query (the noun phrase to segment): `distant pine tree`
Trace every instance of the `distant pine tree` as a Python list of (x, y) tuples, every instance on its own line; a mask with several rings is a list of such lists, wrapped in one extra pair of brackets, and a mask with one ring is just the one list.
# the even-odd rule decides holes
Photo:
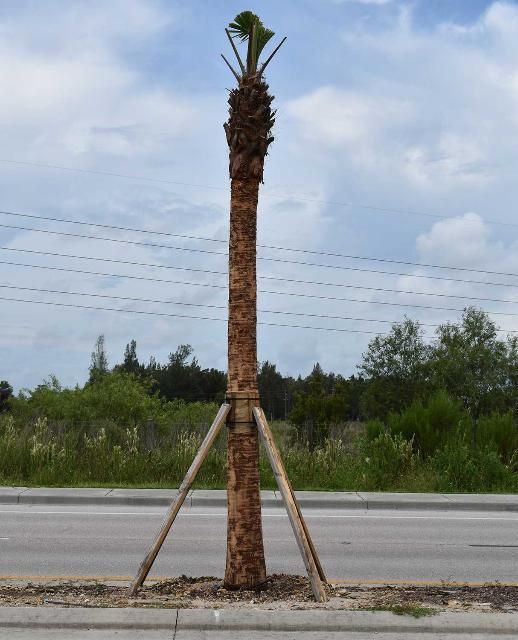
[(128, 373), (138, 374), (140, 371), (140, 364), (137, 355), (136, 350), (137, 344), (135, 340), (131, 340), (125, 347), (124, 358), (123, 363), (121, 367), (122, 370)]
[(91, 363), (89, 369), (90, 375), (89, 382), (92, 383), (97, 381), (108, 373), (108, 361), (105, 349), (105, 340), (104, 335), (99, 335), (96, 341), (94, 349), (91, 355)]
[(8, 401), (13, 394), (13, 389), (11, 385), (5, 380), (0, 380), (0, 413), (8, 411), (9, 407)]

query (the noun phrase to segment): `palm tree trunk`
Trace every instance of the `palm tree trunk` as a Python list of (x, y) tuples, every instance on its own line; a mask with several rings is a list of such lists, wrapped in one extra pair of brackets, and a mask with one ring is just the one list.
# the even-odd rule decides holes
[(259, 177), (234, 177), (231, 182), (231, 198), (229, 264), (228, 374), (228, 398), (232, 406), (228, 422), (227, 459), (228, 468), (227, 485), (228, 518), (227, 531), (227, 553), (225, 577), (225, 584), (228, 588), (255, 587), (266, 581), (266, 573), (261, 518), (258, 434), (252, 413), (253, 406), (258, 406), (256, 326), (257, 312), (256, 251), (257, 208), (259, 184)]

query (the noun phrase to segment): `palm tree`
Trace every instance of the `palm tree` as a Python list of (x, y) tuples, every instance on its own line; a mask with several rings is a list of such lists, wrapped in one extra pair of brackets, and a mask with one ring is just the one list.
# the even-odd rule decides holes
[[(259, 459), (258, 436), (252, 413), (253, 406), (258, 406), (256, 327), (257, 320), (256, 249), (257, 210), (259, 186), (263, 179), (264, 158), (273, 139), (270, 134), (274, 123), (274, 113), (271, 108), (273, 97), (268, 92), (268, 86), (263, 79), (263, 72), (284, 40), (279, 45), (262, 66), (258, 65), (259, 55), (274, 33), (265, 27), (257, 16), (250, 11), (244, 11), (237, 16), (226, 31), (240, 67), (240, 73), (222, 56), (237, 80), (237, 86), (229, 93), (229, 120), (224, 124), (229, 150), (229, 169), (231, 184), (229, 260), (228, 377), (227, 397), (232, 407), (228, 422), (227, 454), (228, 474), (227, 485), (228, 505), (227, 550), (225, 584), (228, 588), (255, 587), (266, 581), (259, 486)], [(248, 42), (246, 65), (241, 60), (233, 38)]]

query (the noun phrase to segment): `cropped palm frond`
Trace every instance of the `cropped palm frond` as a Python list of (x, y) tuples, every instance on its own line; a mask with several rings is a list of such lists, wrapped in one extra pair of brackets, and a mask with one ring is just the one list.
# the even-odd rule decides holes
[(273, 31), (265, 27), (259, 17), (251, 11), (247, 10), (242, 12), (235, 17), (234, 21), (229, 24), (229, 31), (232, 36), (241, 40), (241, 42), (248, 40), (252, 30), (252, 26), (256, 23), (257, 37), (257, 42), (255, 51), (253, 51), (253, 56), (256, 61), (267, 43), (274, 35)]
[(235, 17), (234, 22), (229, 23), (229, 30), (233, 37), (238, 37), (242, 42), (248, 39), (253, 22), (260, 19), (252, 11), (243, 11)]

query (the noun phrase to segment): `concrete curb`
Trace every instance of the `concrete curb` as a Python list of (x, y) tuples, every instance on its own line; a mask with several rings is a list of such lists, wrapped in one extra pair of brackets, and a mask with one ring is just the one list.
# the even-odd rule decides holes
[(445, 613), (416, 619), (410, 616), (401, 616), (388, 612), (318, 610), (306, 611), (282, 611), (240, 610), (224, 609), (218, 610), (196, 609), (178, 609), (177, 629), (198, 629), (210, 631), (221, 630), (250, 630), (307, 632), (312, 631), (338, 632), (343, 631), (357, 632), (412, 633), (438, 632), (443, 633), (498, 633), (513, 634), (518, 633), (518, 615), (507, 614), (461, 613)]
[(481, 613), (447, 612), (432, 616), (415, 619), (409, 616), (399, 616), (386, 612), (313, 610), (309, 611), (280, 611), (217, 609), (172, 609), (166, 610), (134, 608), (118, 609), (19, 607), (0, 608), (0, 628), (37, 629), (155, 629), (221, 631), (275, 631), (308, 632), (312, 631), (415, 634), (420, 633), (489, 634), (518, 635), (518, 615)]
[[(368, 510), (387, 509), (396, 510), (483, 511), (518, 512), (518, 495), (484, 494), (434, 494), (400, 493), (297, 491), (296, 495), (302, 507), (306, 509), (351, 509)], [(176, 495), (176, 489), (115, 489), (93, 488), (48, 488), (0, 487), (0, 504), (53, 505), (144, 506), (167, 507)], [(189, 507), (224, 507), (226, 503), (226, 490), (194, 490), (188, 495), (185, 505)], [(261, 491), (263, 508), (282, 507), (282, 499), (278, 491)]]
[(7, 628), (33, 629), (140, 629), (144, 630), (155, 629), (174, 629), (177, 622), (177, 609), (110, 608), (66, 608), (44, 607), (0, 607), (0, 629)]

